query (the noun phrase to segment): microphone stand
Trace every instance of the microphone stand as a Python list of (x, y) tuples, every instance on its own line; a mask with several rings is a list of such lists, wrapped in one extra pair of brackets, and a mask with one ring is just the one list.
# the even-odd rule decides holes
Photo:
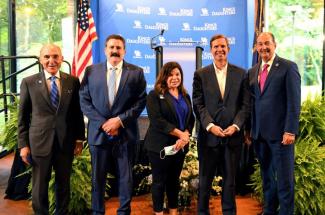
[(157, 47), (153, 47), (157, 44), (155, 42), (154, 44), (154, 39), (158, 37), (158, 36), (162, 36), (163, 35), (165, 30), (163, 29), (161, 29), (160, 33), (151, 38), (151, 44), (150, 42), (151, 49), (155, 49)]
[(159, 45), (160, 46), (156, 46), (155, 47), (156, 43), (154, 43), (154, 39), (158, 37), (158, 36), (162, 36), (165, 30), (163, 29), (161, 29), (160, 33), (157, 35), (151, 38), (151, 41), (150, 46), (151, 44), (151, 49), (154, 49), (156, 54), (156, 77), (158, 77), (159, 70), (162, 68), (163, 62), (163, 47)]

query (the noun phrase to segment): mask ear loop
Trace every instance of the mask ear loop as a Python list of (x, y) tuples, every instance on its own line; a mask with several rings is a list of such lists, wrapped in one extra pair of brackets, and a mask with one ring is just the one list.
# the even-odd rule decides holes
[[(160, 152), (160, 159), (164, 159), (166, 155), (164, 150), (163, 148)], [(164, 153), (164, 154), (163, 155), (163, 153)]]

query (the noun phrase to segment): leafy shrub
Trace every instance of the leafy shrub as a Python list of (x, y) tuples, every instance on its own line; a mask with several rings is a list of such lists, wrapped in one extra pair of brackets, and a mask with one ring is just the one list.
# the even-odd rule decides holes
[(18, 107), (19, 101), (17, 97), (14, 97), (14, 102), (8, 105), (8, 120), (5, 125), (1, 133), (0, 138), (0, 146), (1, 146), (8, 151), (12, 151), (16, 149), (17, 147), (17, 142), (18, 136), (17, 138), (18, 114)]

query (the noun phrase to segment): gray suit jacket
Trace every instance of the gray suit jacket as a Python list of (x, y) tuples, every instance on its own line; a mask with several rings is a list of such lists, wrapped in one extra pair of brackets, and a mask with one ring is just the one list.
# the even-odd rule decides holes
[(67, 74), (60, 72), (61, 93), (58, 110), (54, 108), (51, 103), (49, 94), (46, 83), (44, 72), (42, 72), (23, 79), (21, 84), (20, 93), (19, 113), (18, 122), (18, 144), (19, 148), (29, 146), (34, 157), (35, 156), (47, 156), (51, 151), (56, 137), (62, 151), (73, 151), (76, 139), (83, 140), (84, 138), (84, 125), (83, 116), (80, 108), (78, 91), (79, 91), (80, 84), (78, 79)]
[(228, 64), (224, 98), (222, 98), (219, 87), (213, 64), (207, 66), (198, 70), (194, 73), (193, 90), (193, 103), (194, 111), (200, 123), (198, 139), (199, 143), (205, 144), (208, 146), (216, 146), (221, 142), (221, 138), (217, 137), (205, 130), (209, 123), (214, 123), (224, 129), (233, 124), (235, 124), (241, 128), (240, 132), (233, 135), (229, 140), (235, 144), (241, 144), (241, 140), (243, 136), (242, 128), (249, 115), (249, 107), (250, 99), (245, 70), (231, 64)]

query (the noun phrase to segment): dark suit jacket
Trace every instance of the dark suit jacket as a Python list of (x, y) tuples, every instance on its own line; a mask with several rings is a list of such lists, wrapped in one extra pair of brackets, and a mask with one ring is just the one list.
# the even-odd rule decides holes
[[(179, 128), (179, 124), (175, 108), (174, 107), (171, 95), (167, 93), (166, 95), (161, 94), (157, 94), (153, 89), (149, 94), (147, 98), (147, 110), (150, 123), (145, 139), (145, 147), (148, 151), (159, 152), (166, 146), (175, 144), (178, 138), (169, 134), (174, 128)], [(188, 108), (188, 113), (186, 119), (185, 128), (189, 131), (190, 135), (194, 124), (194, 117), (191, 103), (189, 95), (187, 95), (184, 98), (187, 104)], [(188, 148), (188, 144), (184, 150), (187, 151)]]
[(44, 72), (42, 72), (23, 79), (21, 84), (18, 123), (18, 144), (19, 148), (29, 146), (34, 157), (35, 156), (46, 156), (51, 152), (56, 134), (61, 150), (71, 152), (74, 148), (76, 139), (83, 140), (85, 135), (83, 116), (80, 108), (79, 99), (79, 90), (80, 84), (78, 79), (60, 71), (61, 96), (60, 97), (59, 106), (57, 110), (52, 106), (45, 78)]
[(107, 78), (107, 63), (105, 62), (93, 65), (87, 67), (85, 73), (80, 90), (80, 101), (82, 110), (89, 120), (88, 125), (88, 144), (93, 145), (99, 145), (107, 143), (108, 139), (106, 134), (101, 127), (104, 122), (113, 117), (119, 116), (124, 126), (125, 127), (120, 129), (120, 137), (122, 142), (134, 143), (139, 138), (138, 132), (137, 119), (145, 107), (146, 99), (146, 83), (142, 68), (135, 66), (124, 61), (122, 71), (121, 78), (114, 102), (111, 108), (109, 107)]
[(276, 56), (268, 74), (265, 84), (263, 92), (260, 91), (258, 80), (258, 75), (260, 67), (260, 63), (255, 65), (254, 67), (249, 70), (249, 85), (253, 101), (251, 122), (252, 130), (252, 137), (257, 140), (259, 133), (264, 138), (268, 140), (282, 140), (284, 132), (290, 132), (288, 133), (298, 134), (299, 126), (300, 100), (301, 102), (300, 91), (300, 76), (297, 65), (293, 62)]
[(200, 123), (198, 139), (199, 143), (204, 144), (207, 146), (215, 146), (221, 142), (221, 138), (217, 137), (211, 133), (205, 130), (209, 123), (214, 123), (224, 129), (233, 124), (236, 124), (241, 130), (227, 140), (234, 144), (241, 144), (243, 136), (242, 128), (249, 114), (249, 92), (247, 86), (246, 74), (245, 70), (231, 64), (228, 64), (226, 81), (225, 87), (224, 98), (222, 99), (213, 63), (207, 66), (198, 70), (194, 73), (193, 88), (193, 105), (194, 111)]

